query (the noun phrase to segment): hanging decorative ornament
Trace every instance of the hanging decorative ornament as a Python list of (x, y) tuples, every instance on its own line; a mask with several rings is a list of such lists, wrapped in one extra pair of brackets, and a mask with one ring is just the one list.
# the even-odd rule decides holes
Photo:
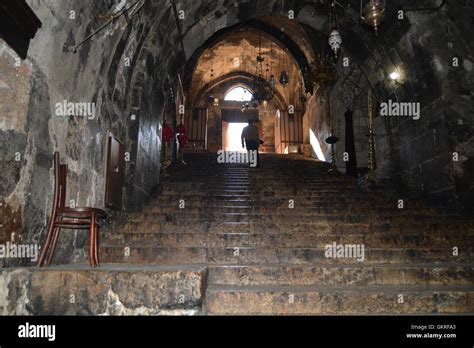
[(328, 42), (334, 54), (334, 56), (337, 60), (340, 48), (342, 41), (341, 35), (339, 33), (336, 29), (333, 29), (330, 34), (328, 40)]
[(259, 102), (261, 105), (264, 100), (265, 100), (269, 101), (273, 99), (274, 95), (274, 90), (270, 85), (268, 81), (267, 81), (262, 77), (255, 77), (253, 81), (253, 98)]
[(274, 75), (271, 75), (269, 79), (269, 84), (272, 89), (274, 89), (276, 85), (276, 83)]
[(284, 86), (286, 86), (288, 84), (289, 80), (288, 74), (286, 70), (283, 70), (280, 75), (279, 82)]
[(307, 100), (306, 96), (304, 94), (303, 85), (303, 81), (300, 85), (300, 102), (303, 104), (305, 104)]
[[(287, 63), (287, 59), (286, 61), (287, 56), (287, 52), (284, 50), (282, 50), (282, 55), (278, 55), (279, 59), (278, 58), (278, 62), (280, 73), (279, 80), (280, 84), (284, 87), (289, 83), (289, 75), (287, 69), (286, 71)], [(284, 27), (281, 28), (283, 34), (284, 30)]]
[[(274, 95), (274, 89), (271, 85), (270, 82), (265, 79), (264, 74), (263, 67), (263, 63), (265, 59), (261, 53), (261, 38), (259, 34), (259, 52), (256, 59), (257, 62), (255, 75), (253, 77), (252, 85), (253, 95), (253, 99), (258, 101), (260, 105), (265, 100), (269, 101), (273, 99)], [(267, 68), (266, 73), (270, 70)]]
[(337, 71), (335, 67), (332, 59), (324, 56), (320, 54), (318, 57), (309, 67), (305, 68), (303, 72), (304, 80), (308, 82), (305, 85), (314, 87), (315, 85), (319, 85), (321, 92), (327, 87), (334, 84), (337, 79)]
[(249, 110), (250, 106), (249, 102), (244, 102), (241, 108), (241, 111), (244, 112), (248, 110)]
[(330, 5), (329, 18), (329, 32), (328, 43), (332, 50), (335, 58), (337, 60), (340, 49), (342, 42), (342, 38), (339, 32), (339, 27), (337, 15), (335, 5), (335, 0), (333, 0)]
[(363, 22), (367, 25), (373, 27), (376, 36), (378, 32), (378, 28), (384, 20), (385, 16), (385, 1), (379, 0), (370, 0), (363, 6), (364, 0), (360, 0), (360, 17)]

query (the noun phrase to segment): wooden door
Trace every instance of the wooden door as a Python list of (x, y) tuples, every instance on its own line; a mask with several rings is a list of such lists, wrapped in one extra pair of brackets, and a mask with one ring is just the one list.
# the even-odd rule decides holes
[(188, 112), (185, 118), (185, 126), (188, 132), (188, 143), (187, 147), (196, 150), (207, 150), (207, 130), (208, 108), (196, 108), (189, 112)]
[[(290, 114), (286, 111), (280, 111), (280, 117), (277, 116), (279, 124), (278, 125), (278, 130), (276, 126), (275, 132), (279, 134), (279, 148), (276, 153), (283, 153), (287, 147), (291, 145), (295, 145), (300, 146), (303, 142), (303, 124), (302, 113), (297, 111), (293, 114)], [(276, 134), (276, 140), (278, 138)]]
[(105, 206), (114, 210), (122, 210), (122, 194), (124, 182), (124, 172), (125, 168), (124, 155), (124, 149), (122, 144), (119, 140), (115, 138), (113, 134), (109, 132), (107, 151), (106, 181)]

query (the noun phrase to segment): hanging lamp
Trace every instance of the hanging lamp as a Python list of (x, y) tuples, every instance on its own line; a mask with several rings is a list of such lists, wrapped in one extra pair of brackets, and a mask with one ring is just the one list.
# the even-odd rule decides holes
[(376, 35), (377, 35), (379, 26), (381, 25), (385, 18), (385, 1), (381, 0), (368, 0), (364, 6), (364, 0), (360, 0), (360, 17), (363, 22), (367, 25), (373, 28)]
[(339, 26), (338, 21), (335, 4), (335, 0), (331, 0), (329, 12), (329, 32), (328, 43), (334, 55), (334, 58), (337, 59), (339, 54), (342, 42), (342, 38), (339, 32)]

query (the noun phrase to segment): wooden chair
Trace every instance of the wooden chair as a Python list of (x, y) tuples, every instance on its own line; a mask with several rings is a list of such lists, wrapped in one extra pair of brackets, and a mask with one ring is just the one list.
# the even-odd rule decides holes
[(38, 263), (39, 267), (51, 265), (59, 238), (60, 228), (71, 229), (89, 229), (89, 263), (92, 268), (100, 265), (99, 254), (99, 219), (105, 218), (106, 214), (104, 210), (88, 207), (82, 207), (70, 208), (65, 205), (67, 181), (67, 165), (60, 163), (59, 153), (55, 151), (54, 158), (54, 167), (55, 177), (54, 198), (53, 205), (46, 238)]

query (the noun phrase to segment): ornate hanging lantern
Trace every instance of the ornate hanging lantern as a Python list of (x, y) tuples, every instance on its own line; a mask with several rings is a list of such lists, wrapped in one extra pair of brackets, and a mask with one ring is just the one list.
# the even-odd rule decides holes
[(261, 105), (264, 100), (269, 101), (273, 99), (274, 95), (274, 90), (270, 85), (263, 77), (259, 76), (253, 78), (252, 87), (253, 91), (253, 99), (258, 101)]
[(313, 86), (317, 84), (323, 90), (327, 87), (335, 83), (337, 79), (337, 71), (331, 59), (320, 55), (318, 57), (309, 67), (305, 68), (303, 73), (307, 86)]
[(287, 85), (289, 81), (289, 77), (287, 71), (285, 70), (283, 70), (280, 74), (279, 82), (284, 86), (286, 86)]
[(338, 58), (338, 55), (342, 41), (342, 39), (338, 31), (334, 29), (333, 29), (330, 34), (329, 37), (328, 42), (333, 52), (336, 59)]
[(336, 10), (335, 5), (335, 0), (332, 0), (329, 13), (329, 26), (330, 24), (329, 32), (328, 43), (332, 50), (335, 57), (337, 60), (340, 49), (342, 42), (342, 38), (339, 32), (339, 28)]
[[(283, 51), (283, 58), (280, 54), (278, 58), (279, 62), (278, 61), (280, 73), (279, 80), (280, 84), (284, 87), (289, 83), (289, 75), (287, 70), (284, 69), (287, 67), (286, 53), (287, 55), (286, 51)], [(282, 32), (284, 31), (284, 27), (282, 27)]]
[(269, 84), (272, 89), (274, 89), (276, 85), (276, 83), (274, 75), (271, 75), (269, 79)]
[(384, 20), (385, 16), (385, 1), (381, 0), (369, 0), (364, 6), (363, 4), (364, 0), (360, 0), (360, 18), (365, 24), (374, 28), (375, 34), (378, 32), (378, 28)]
[(253, 99), (258, 101), (260, 105), (264, 100), (269, 101), (273, 99), (274, 95), (274, 87), (272, 87), (272, 83), (271, 78), (273, 77), (273, 86), (274, 84), (274, 76), (272, 75), (268, 81), (264, 78), (263, 67), (263, 63), (265, 59), (261, 53), (261, 39), (259, 35), (259, 53), (256, 59), (257, 62), (256, 67), (256, 71), (252, 81)]

